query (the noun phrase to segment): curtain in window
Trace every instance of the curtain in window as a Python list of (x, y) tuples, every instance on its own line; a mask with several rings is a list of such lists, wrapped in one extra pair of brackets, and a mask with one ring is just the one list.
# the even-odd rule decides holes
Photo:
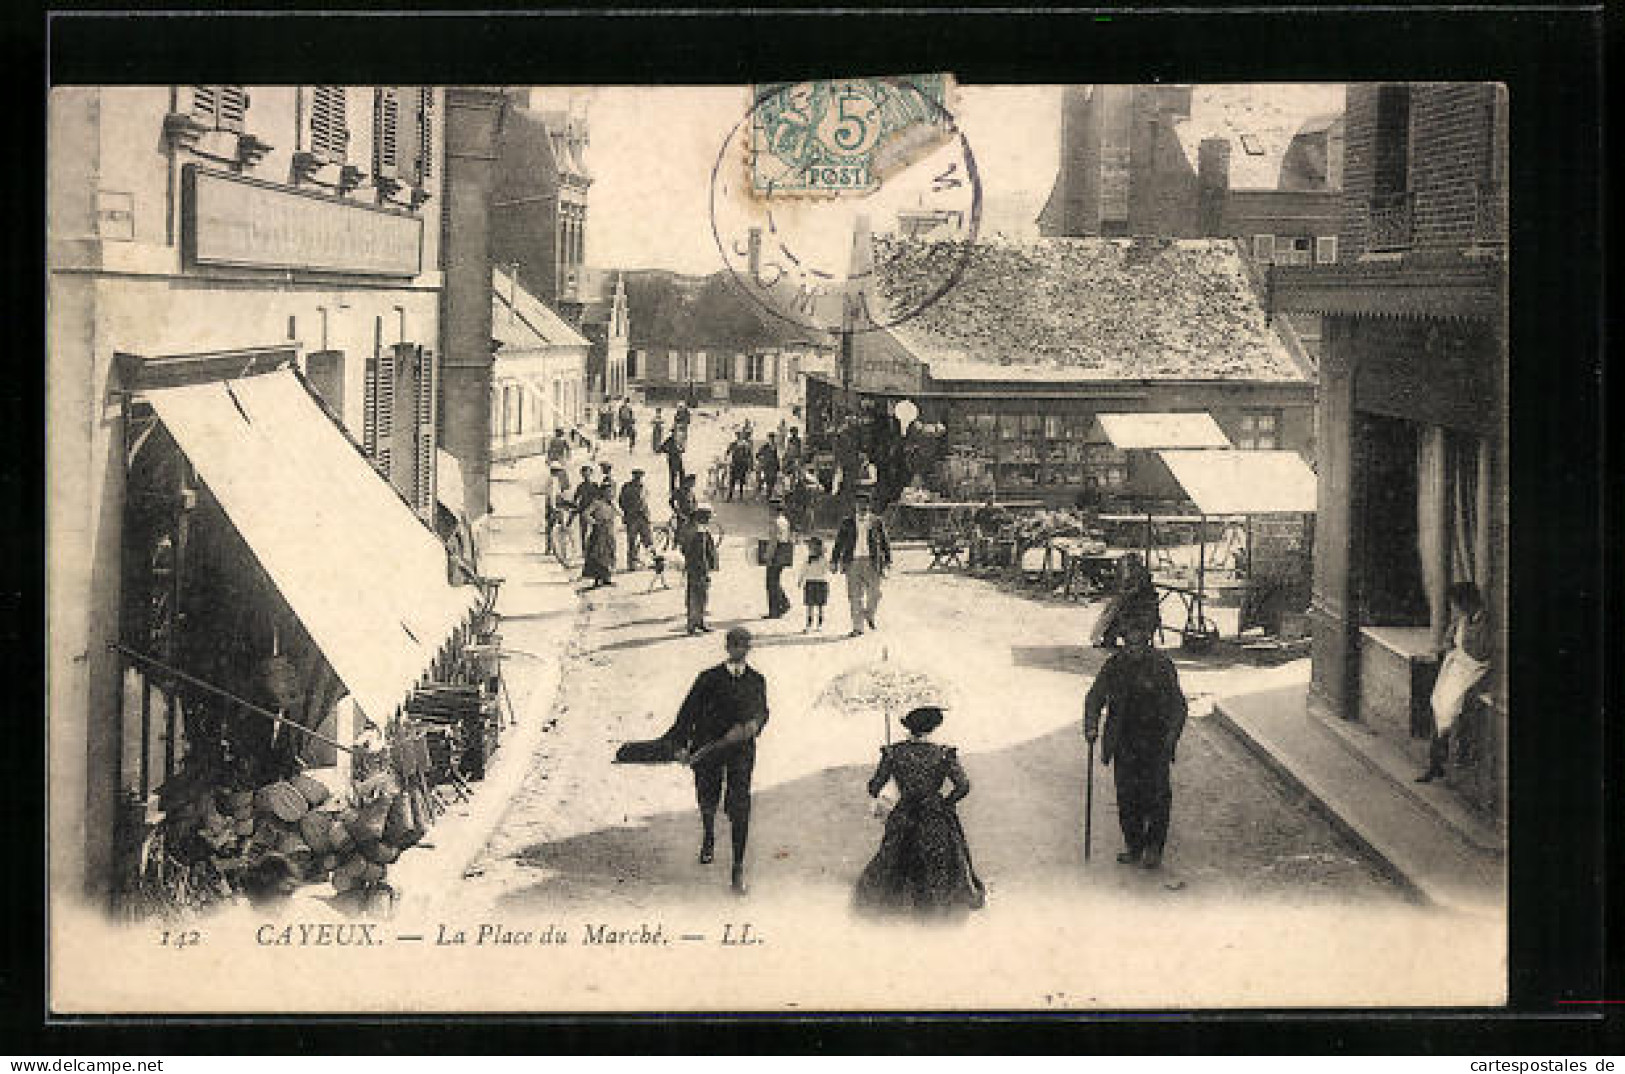
[(1448, 461), (1445, 432), (1441, 426), (1428, 426), (1423, 429), (1418, 441), (1417, 484), (1418, 549), (1422, 571), (1422, 577), (1430, 614), (1429, 619), (1435, 645), (1442, 645), (1448, 625), (1448, 612), (1445, 596), (1449, 582), (1450, 546)]
[(1449, 556), (1451, 581), (1471, 581), (1483, 592), (1487, 589), (1489, 560), (1488, 501), (1490, 485), (1490, 445), (1484, 438), (1453, 434), (1449, 442), (1449, 471), (1451, 498), (1449, 516)]

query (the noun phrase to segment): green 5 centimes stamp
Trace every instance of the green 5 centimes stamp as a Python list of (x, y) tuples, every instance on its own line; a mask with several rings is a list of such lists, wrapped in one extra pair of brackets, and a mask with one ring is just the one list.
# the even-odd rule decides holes
[(869, 193), (875, 190), (884, 174), (936, 146), (952, 135), (947, 103), (951, 81), (945, 74), (896, 78), (865, 78), (792, 83), (770, 83), (756, 87), (750, 138), (749, 161), (752, 189), (763, 195)]
[(718, 250), (736, 285), (771, 313), (816, 335), (870, 333), (895, 327), (932, 305), (954, 285), (974, 251), (981, 210), (981, 186), (972, 149), (948, 108), (953, 86), (948, 75), (769, 84), (757, 88), (749, 109), (724, 142), (711, 175), (711, 223)]

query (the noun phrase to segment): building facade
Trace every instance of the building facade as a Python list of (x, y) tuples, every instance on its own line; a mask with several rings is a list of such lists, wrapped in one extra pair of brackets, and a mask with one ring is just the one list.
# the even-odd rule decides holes
[(1488, 678), (1465, 711), (1448, 782), (1464, 799), (1495, 819), (1503, 819), (1507, 709), (1505, 632), (1508, 510), (1506, 288), (1507, 117), (1504, 89), (1494, 84), (1388, 84), (1349, 87), (1344, 192), (1336, 265), (1274, 269), (1271, 288), (1274, 309), (1324, 318), (1320, 412), (1321, 460), (1312, 621), (1314, 640), (1311, 704), (1318, 712), (1361, 723), (1423, 764), (1430, 716), (1428, 697), (1448, 623), (1445, 590), (1452, 582), (1471, 581), (1482, 591), (1499, 636)]
[(811, 330), (797, 328), (767, 312), (739, 290), (724, 272), (707, 277), (688, 277), (662, 271), (619, 273), (628, 318), (626, 384), (652, 404), (670, 404), (688, 398), (701, 405), (792, 406), (801, 401), (803, 364), (833, 361), (834, 344)]
[(571, 429), (583, 424), (589, 402), (587, 374), (589, 340), (522, 287), (512, 273), (498, 269), (493, 272), (491, 299), (493, 339), (497, 346), (493, 373), (491, 434), (493, 459), (504, 460), (542, 453), (555, 428)]
[(49, 675), (52, 880), (58, 890), (105, 894), (111, 872), (115, 811), (131, 785), (121, 713), (124, 667), (108, 646), (120, 638), (127, 472), (148, 427), (131, 418), (132, 369), (175, 381), (240, 376), (271, 365), (296, 369), (383, 475), (423, 518), (432, 512), (435, 492), (442, 267), (440, 226), (444, 95), (431, 87), (195, 86), (55, 88), (49, 107), (47, 381)]

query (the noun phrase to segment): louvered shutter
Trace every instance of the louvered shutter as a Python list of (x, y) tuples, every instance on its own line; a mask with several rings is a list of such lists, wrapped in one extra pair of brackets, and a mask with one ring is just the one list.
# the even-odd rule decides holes
[(375, 469), (388, 481), (392, 476), (392, 441), (394, 426), (396, 363), (393, 348), (386, 348), (378, 355), (368, 359), (366, 371), (363, 429), (363, 446)]
[(191, 112), (194, 117), (201, 120), (206, 120), (211, 127), (215, 124), (218, 111), (218, 91), (220, 87), (203, 85), (192, 86), (192, 103)]
[(418, 91), (419, 99), (418, 116), (418, 161), (417, 178), (419, 186), (427, 186), (433, 174), (434, 135), (433, 124), (434, 102), (434, 90), (429, 87), (421, 87)]
[(342, 164), (346, 162), (349, 137), (346, 109), (346, 92), (343, 86), (317, 86), (313, 88), (310, 132), (312, 153), (323, 162)]
[(249, 103), (248, 93), (242, 86), (221, 86), (217, 88), (219, 94), (218, 103), (217, 128), (225, 131), (241, 133), (245, 130), (246, 113)]
[(213, 129), (239, 133), (243, 132), (249, 100), (248, 94), (243, 86), (219, 85), (197, 85), (192, 87), (192, 115)]
[(437, 475), (436, 458), (437, 441), (436, 418), (436, 401), (439, 389), (437, 365), (433, 351), (419, 348), (418, 396), (416, 409), (417, 425), (416, 448), (417, 460), (414, 505), (425, 520), (432, 519), (435, 501)]
[(390, 178), (397, 178), (400, 172), (399, 135), (400, 103), (397, 91), (393, 88), (379, 88), (375, 93), (373, 169), (375, 175)]

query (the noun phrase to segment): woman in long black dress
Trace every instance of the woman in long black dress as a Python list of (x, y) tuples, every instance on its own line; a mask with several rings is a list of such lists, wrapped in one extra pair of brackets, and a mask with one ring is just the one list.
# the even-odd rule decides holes
[(614, 526), (619, 512), (605, 499), (597, 496), (586, 510), (589, 526), (583, 569), (583, 578), (592, 580), (593, 584), (590, 588), (597, 588), (614, 584), (612, 577), (615, 560)]
[[(982, 908), (986, 889), (975, 871), (955, 804), (970, 793), (970, 784), (953, 747), (930, 742), (929, 735), (944, 719), (940, 707), (921, 707), (911, 711), (901, 720), (912, 736), (902, 742), (882, 748), (880, 763), (868, 784), (869, 794), (876, 798), (888, 781), (896, 781), (901, 797), (888, 818), (881, 846), (858, 880), (854, 902), (859, 909), (939, 913)], [(941, 793), (945, 782), (953, 786), (947, 795)]]

